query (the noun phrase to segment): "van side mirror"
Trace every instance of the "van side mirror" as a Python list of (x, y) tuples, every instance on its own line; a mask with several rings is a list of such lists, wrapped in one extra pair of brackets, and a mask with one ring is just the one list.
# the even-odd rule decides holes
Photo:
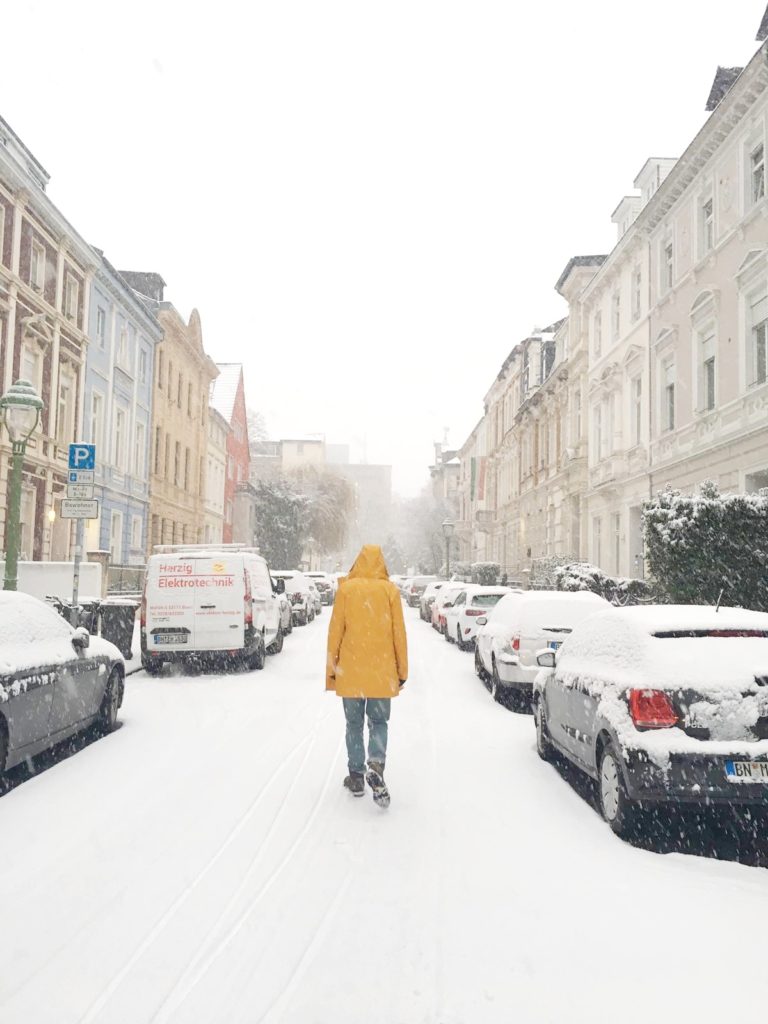
[(273, 581), (273, 589), (276, 594), (285, 594), (285, 581), (283, 578), (279, 578), (275, 581)]
[(536, 659), (538, 666), (546, 668), (554, 668), (556, 663), (556, 654), (554, 650), (549, 650), (538, 651)]

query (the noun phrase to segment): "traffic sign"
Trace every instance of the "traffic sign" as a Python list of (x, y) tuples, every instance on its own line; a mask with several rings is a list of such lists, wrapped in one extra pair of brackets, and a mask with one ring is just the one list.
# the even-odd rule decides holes
[(93, 499), (94, 491), (94, 485), (86, 483), (71, 483), (67, 485), (67, 497), (70, 499), (85, 499), (89, 500)]
[(93, 484), (95, 475), (93, 470), (70, 470), (68, 473), (68, 483), (73, 484), (79, 483), (82, 484)]
[(66, 519), (94, 519), (98, 518), (99, 512), (99, 500), (84, 500), (67, 498), (61, 500), (61, 504), (60, 517)]
[(75, 443), (69, 445), (69, 458), (68, 465), (70, 470), (89, 470), (93, 471), (95, 468), (95, 444)]

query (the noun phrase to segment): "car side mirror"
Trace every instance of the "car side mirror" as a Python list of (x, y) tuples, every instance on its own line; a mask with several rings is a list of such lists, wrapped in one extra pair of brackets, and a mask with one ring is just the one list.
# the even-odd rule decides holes
[(273, 584), (274, 591), (278, 594), (285, 594), (285, 580), (282, 578), (278, 578)]
[(537, 653), (536, 661), (539, 666), (545, 668), (554, 668), (556, 664), (556, 654), (554, 650), (546, 649), (548, 650), (543, 650)]
[(83, 650), (89, 647), (90, 643), (90, 633), (83, 627), (77, 627), (72, 637), (72, 645), (77, 650)]
[(489, 619), (485, 616), (481, 616), (476, 619), (478, 627), (479, 626), (483, 626), (487, 624), (488, 620)]

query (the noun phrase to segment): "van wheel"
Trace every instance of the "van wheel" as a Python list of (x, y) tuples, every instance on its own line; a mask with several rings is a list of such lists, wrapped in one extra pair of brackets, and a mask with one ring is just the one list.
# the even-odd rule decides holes
[(284, 639), (282, 627), (279, 626), (275, 641), (267, 648), (267, 653), (273, 655), (282, 652)]
[(122, 684), (120, 673), (117, 669), (113, 669), (108, 678), (98, 715), (96, 723), (97, 730), (100, 735), (105, 735), (113, 731), (116, 725), (122, 694)]
[(163, 666), (163, 662), (159, 659), (149, 656), (142, 655), (141, 661), (142, 667), (148, 675), (155, 677), (159, 675), (162, 671)]
[(248, 657), (246, 662), (247, 666), (250, 670), (263, 670), (266, 660), (266, 651), (263, 639), (263, 635), (259, 635), (256, 649)]

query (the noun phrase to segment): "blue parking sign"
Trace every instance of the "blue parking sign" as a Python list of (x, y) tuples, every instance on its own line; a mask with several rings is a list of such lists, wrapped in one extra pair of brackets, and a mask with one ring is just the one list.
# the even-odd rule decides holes
[(68, 466), (70, 470), (88, 470), (93, 471), (95, 468), (95, 444), (74, 443), (69, 445), (69, 455)]

